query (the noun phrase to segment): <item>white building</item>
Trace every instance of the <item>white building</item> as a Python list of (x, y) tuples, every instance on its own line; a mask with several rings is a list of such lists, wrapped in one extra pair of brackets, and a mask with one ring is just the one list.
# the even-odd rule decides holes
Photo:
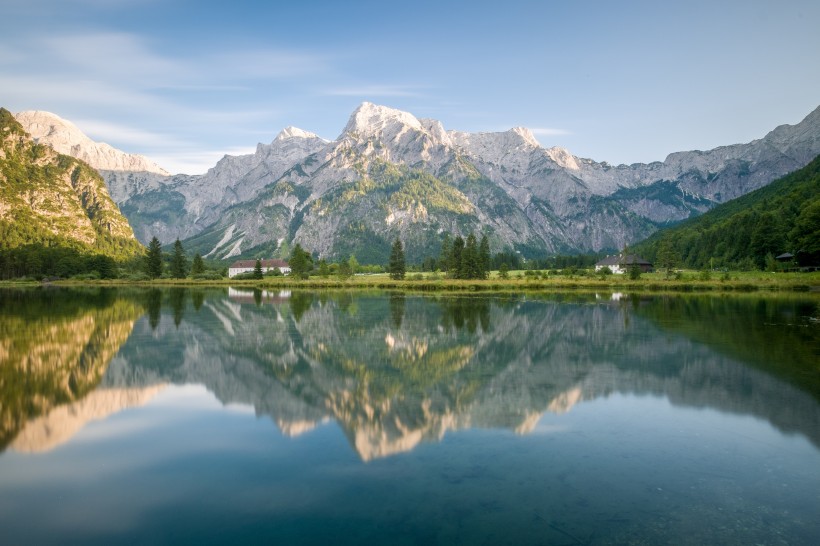
[[(239, 260), (230, 265), (228, 272), (228, 277), (231, 278), (243, 273), (254, 272), (256, 265), (256, 260)], [(268, 259), (264, 260), (260, 260), (263, 274), (274, 270), (278, 268), (284, 275), (288, 275), (291, 270), (288, 263), (279, 259)]]

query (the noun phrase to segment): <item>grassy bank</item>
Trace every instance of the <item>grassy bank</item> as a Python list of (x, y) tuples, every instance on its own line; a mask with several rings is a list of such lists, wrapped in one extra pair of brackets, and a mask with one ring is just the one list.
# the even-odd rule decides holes
[[(624, 275), (539, 275), (522, 271), (512, 271), (506, 279), (499, 278), (495, 271), (488, 280), (462, 280), (446, 279), (432, 273), (411, 273), (402, 281), (391, 280), (387, 274), (357, 275), (347, 279), (314, 277), (304, 280), (287, 277), (266, 277), (260, 280), (238, 280), (230, 279), (199, 281), (184, 279), (158, 279), (150, 281), (107, 280), (103, 281), (55, 281), (54, 285), (141, 286), (220, 286), (253, 287), (268, 289), (369, 289), (432, 292), (519, 292), (581, 290), (591, 290), (641, 292), (751, 292), (755, 291), (820, 293), (820, 272), (802, 273), (731, 272), (727, 275), (717, 274), (706, 280), (697, 272), (683, 272), (675, 278), (667, 279), (663, 273), (642, 274), (640, 279), (632, 280)], [(38, 285), (31, 282), (18, 283), (6, 281), (1, 285), (10, 286)]]

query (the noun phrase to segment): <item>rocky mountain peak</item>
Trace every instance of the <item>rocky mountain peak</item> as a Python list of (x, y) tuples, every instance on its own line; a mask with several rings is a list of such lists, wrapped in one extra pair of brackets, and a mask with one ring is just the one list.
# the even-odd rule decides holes
[(140, 155), (130, 154), (114, 148), (108, 144), (95, 142), (87, 136), (74, 124), (52, 113), (44, 111), (26, 111), (15, 114), (15, 118), (32, 137), (36, 142), (51, 146), (57, 152), (83, 160), (97, 170), (132, 171), (150, 172), (165, 175), (170, 174), (148, 158)]
[(275, 139), (275, 141), (280, 141), (297, 138), (300, 139), (318, 139), (325, 140), (315, 134), (292, 126), (288, 126), (279, 133)]
[(569, 170), (578, 171), (580, 168), (574, 155), (573, 155), (565, 148), (555, 146), (545, 150), (546, 155), (556, 163), (561, 166)]
[(523, 140), (525, 144), (535, 147), (540, 147), (541, 145), (534, 136), (530, 129), (523, 127), (515, 127), (508, 131), (518, 136)]
[(424, 128), (421, 123), (416, 117), (409, 113), (387, 107), (364, 102), (353, 112), (342, 134), (345, 135), (356, 134), (361, 137), (385, 137), (390, 140), (410, 129), (423, 132)]

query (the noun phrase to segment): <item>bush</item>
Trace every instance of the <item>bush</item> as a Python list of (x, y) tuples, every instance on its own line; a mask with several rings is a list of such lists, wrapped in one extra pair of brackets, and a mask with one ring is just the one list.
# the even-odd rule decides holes
[(711, 273), (708, 269), (704, 269), (699, 272), (699, 277), (698, 277), (700, 281), (707, 281), (711, 280)]
[(220, 280), (224, 277), (216, 271), (204, 271), (204, 272), (192, 276), (193, 280)]
[(93, 272), (78, 274), (71, 277), (72, 280), (84, 281), (95, 280), (99, 280), (100, 276), (97, 271), (93, 271)]
[(145, 272), (141, 271), (137, 271), (126, 275), (123, 277), (125, 280), (132, 281), (146, 281), (151, 280), (150, 276)]

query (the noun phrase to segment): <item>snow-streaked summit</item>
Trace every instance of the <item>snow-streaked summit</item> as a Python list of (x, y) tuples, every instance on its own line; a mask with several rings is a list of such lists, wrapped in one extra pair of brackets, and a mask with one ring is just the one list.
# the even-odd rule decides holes
[(86, 135), (74, 124), (52, 113), (44, 111), (25, 111), (15, 114), (15, 118), (32, 137), (36, 142), (50, 146), (59, 153), (72, 156), (84, 161), (96, 169), (101, 170), (147, 172), (168, 175), (168, 172), (145, 156), (126, 153), (107, 144), (95, 142)]

